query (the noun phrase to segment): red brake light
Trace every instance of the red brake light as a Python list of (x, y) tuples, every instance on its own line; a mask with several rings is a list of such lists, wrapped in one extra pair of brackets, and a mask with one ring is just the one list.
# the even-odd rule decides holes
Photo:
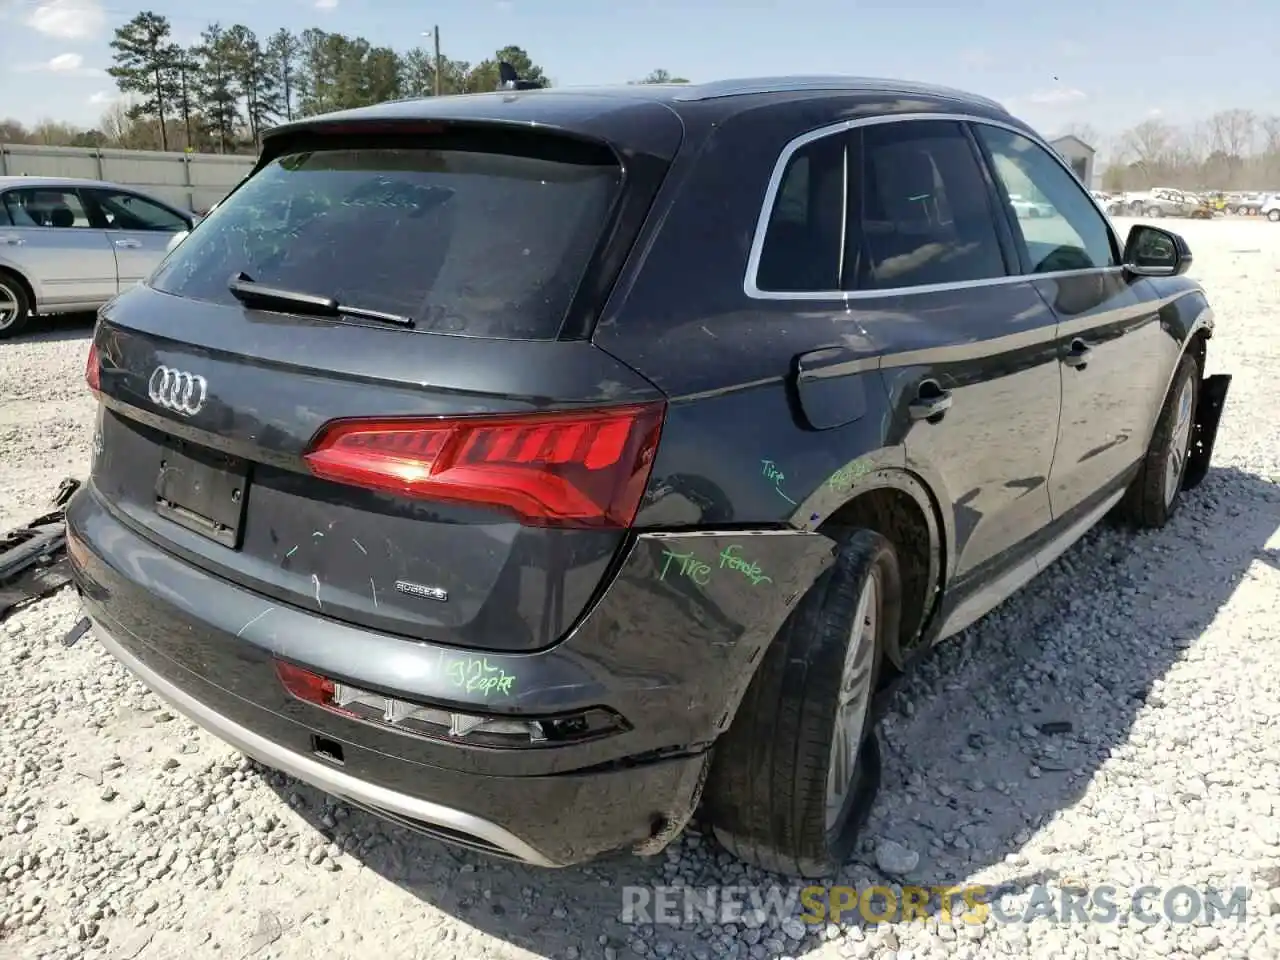
[(664, 402), (581, 411), (487, 417), (336, 421), (322, 430), (304, 458), (315, 475), (334, 481), (383, 490), (404, 496), (506, 508), (528, 525), (625, 528), (633, 522), (651, 470), (665, 412)]
[(292, 664), (277, 659), (274, 664), (279, 679), (288, 692), (302, 701), (325, 707), (333, 707), (335, 688), (333, 681)]
[(96, 394), (100, 392), (100, 366), (98, 352), (95, 344), (91, 343), (86, 363), (85, 378), (90, 390)]

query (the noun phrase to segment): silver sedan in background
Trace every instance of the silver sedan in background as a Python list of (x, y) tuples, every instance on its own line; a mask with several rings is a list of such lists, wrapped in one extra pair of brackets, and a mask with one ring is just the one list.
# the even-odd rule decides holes
[(129, 187), (102, 181), (50, 177), (0, 176), (0, 339), (17, 334), (31, 316), (94, 310), (147, 277), (162, 260), (173, 237), (192, 229), (196, 216)]

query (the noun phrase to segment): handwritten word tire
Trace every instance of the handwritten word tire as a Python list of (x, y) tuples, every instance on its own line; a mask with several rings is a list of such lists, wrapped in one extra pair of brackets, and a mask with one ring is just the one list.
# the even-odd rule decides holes
[[(718, 840), (729, 852), (765, 870), (805, 877), (833, 875), (850, 853), (879, 784), (879, 750), (870, 703), (879, 679), (885, 638), (899, 629), (902, 581), (895, 551), (887, 539), (869, 530), (847, 530), (834, 534), (840, 546), (836, 561), (806, 594), (768, 648), (730, 727), (715, 751), (705, 795), (705, 810)], [(851, 716), (854, 728), (849, 736), (843, 731)]]

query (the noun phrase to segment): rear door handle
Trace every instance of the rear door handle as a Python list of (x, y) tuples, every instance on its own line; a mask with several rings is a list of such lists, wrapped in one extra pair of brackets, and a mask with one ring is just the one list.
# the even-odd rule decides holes
[(1086, 367), (1092, 351), (1091, 347), (1080, 338), (1072, 340), (1070, 352), (1063, 359), (1063, 363), (1070, 367), (1081, 369)]
[(943, 390), (935, 381), (925, 381), (921, 385), (916, 399), (910, 403), (908, 409), (910, 417), (914, 420), (922, 420), (937, 423), (951, 407), (953, 399), (951, 391)]
[(114, 241), (115, 246), (123, 248), (128, 248), (132, 249), (141, 247), (142, 245), (140, 241), (132, 239), (121, 239)]
[(25, 242), (22, 238), (11, 236), (7, 236), (5, 237), (0, 237), (0, 243), (11, 246), (22, 246)]

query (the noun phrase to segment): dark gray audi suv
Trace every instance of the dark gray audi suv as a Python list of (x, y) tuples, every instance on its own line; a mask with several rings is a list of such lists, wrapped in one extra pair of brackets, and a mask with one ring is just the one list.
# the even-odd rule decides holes
[[(1230, 378), (1205, 374), (1213, 317), (1178, 235), (1146, 225), (1121, 238), (1062, 159), (996, 102), (905, 82), (823, 77), (668, 86), (523, 91), (398, 102), (293, 122), (268, 132), (256, 170), (139, 285), (100, 311), (86, 376), (100, 402), (91, 475), (66, 512), (75, 580), (101, 643), (162, 698), (246, 754), (357, 805), (450, 842), (539, 865), (570, 865), (620, 849), (652, 854), (676, 836), (698, 808), (725, 847), (763, 868), (813, 877), (833, 872), (847, 855), (878, 781), (873, 694), (937, 642), (972, 623), (1034, 576), (1105, 515), (1158, 528), (1205, 473)], [(1010, 196), (1034, 196), (1050, 215), (1019, 219)]]

